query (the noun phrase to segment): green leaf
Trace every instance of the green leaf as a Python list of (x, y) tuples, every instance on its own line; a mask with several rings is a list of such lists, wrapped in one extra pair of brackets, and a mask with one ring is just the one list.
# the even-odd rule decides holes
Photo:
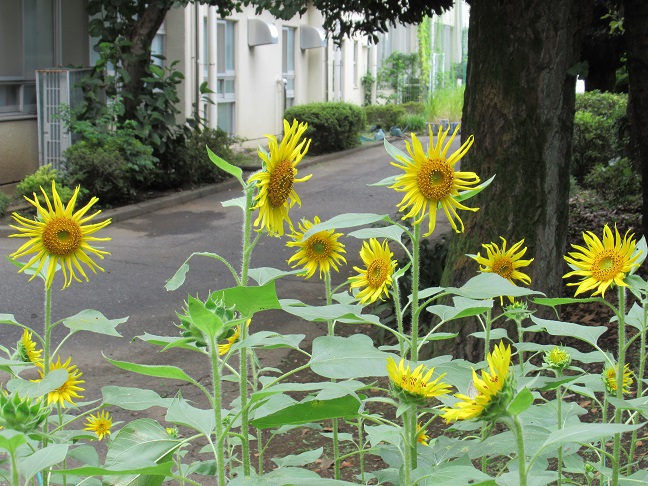
[[(496, 328), (490, 330), (489, 338), (491, 341), (503, 340), (501, 339), (507, 340), (508, 336), (506, 329), (502, 328)], [(483, 330), (478, 332), (474, 332), (469, 335), (480, 339), (486, 339), (486, 334)]]
[(66, 457), (69, 446), (62, 444), (53, 444), (41, 449), (28, 456), (21, 459), (18, 465), (19, 472), (25, 479), (23, 484), (28, 484), (31, 479), (39, 472), (49, 467), (64, 461)]
[(375, 348), (372, 340), (369, 336), (362, 334), (356, 334), (348, 337), (330, 336), (321, 336), (314, 339), (312, 345), (312, 355), (310, 363), (311, 369), (316, 373), (327, 378), (344, 379), (378, 376), (387, 376), (386, 365), (387, 356), (397, 357), (390, 353), (386, 353)]
[(374, 228), (366, 228), (354, 231), (346, 235), (352, 237), (359, 239), (367, 239), (374, 238), (378, 239), (382, 238), (386, 238), (394, 241), (401, 242), (402, 235), (404, 232), (404, 228), (396, 225), (391, 225), (387, 226)]
[(426, 310), (440, 317), (442, 322), (446, 322), (451, 320), (483, 314), (492, 308), (493, 302), (492, 300), (478, 300), (468, 299), (461, 297), (453, 297), (454, 306), (440, 305), (442, 304), (427, 306)]
[[(160, 482), (167, 476), (171, 475), (171, 470), (174, 465), (173, 461), (163, 462), (146, 466), (137, 466), (138, 461), (136, 459), (128, 463), (103, 467), (91, 466), (84, 466), (76, 468), (59, 470), (53, 470), (52, 474), (60, 474), (82, 476), (101, 476), (132, 475), (161, 476)], [(131, 484), (141, 484), (132, 482), (134, 478), (130, 478), (130, 482), (115, 482), (109, 483), (122, 485)], [(149, 486), (153, 483), (140, 483), (143, 485)]]
[(302, 238), (304, 241), (313, 235), (321, 231), (333, 229), (337, 230), (352, 227), (368, 225), (375, 223), (379, 221), (388, 219), (388, 215), (381, 215), (370, 213), (345, 213), (336, 216), (328, 220), (313, 226), (305, 232)]
[(56, 389), (65, 383), (68, 378), (68, 374), (67, 370), (63, 368), (59, 368), (51, 371), (41, 380), (32, 382), (18, 378), (11, 379), (6, 386), (9, 392), (18, 394), (22, 397), (30, 397), (35, 398), (43, 396), (51, 391)]
[(609, 403), (615, 407), (625, 410), (631, 410), (641, 412), (643, 415), (648, 417), (648, 398), (642, 397), (626, 400), (620, 400), (615, 397), (608, 397)]
[(212, 342), (214, 338), (220, 335), (224, 327), (224, 324), (221, 318), (213, 312), (206, 308), (205, 304), (201, 301), (189, 295), (188, 300), (187, 308), (189, 316), (193, 324), (203, 333), (209, 337), (209, 341)]
[(215, 429), (215, 418), (213, 409), (204, 410), (193, 407), (185, 400), (181, 396), (177, 396), (173, 401), (167, 412), (165, 419), (169, 422), (191, 428), (199, 432), (208, 438)]
[(379, 323), (379, 317), (372, 314), (362, 314), (363, 306), (355, 304), (334, 304), (321, 306), (299, 305), (285, 305), (282, 299), (282, 309), (286, 312), (311, 322), (326, 322), (336, 320), (347, 323)]
[(248, 276), (257, 282), (258, 285), (264, 285), (279, 278), (290, 275), (294, 275), (302, 271), (298, 269), (291, 271), (284, 271), (280, 270), (270, 267), (259, 267), (261, 268), (250, 269), (248, 272)]
[(107, 319), (101, 312), (91, 309), (86, 309), (73, 316), (67, 318), (63, 320), (63, 324), (72, 331), (88, 331), (111, 336), (122, 337), (120, 333), (115, 330), (116, 326), (127, 321), (128, 318), (116, 319)]
[(155, 64), (151, 64), (150, 63), (149, 68), (153, 74), (159, 78), (163, 78), (164, 76), (164, 69), (159, 66)]
[(610, 437), (618, 433), (624, 433), (639, 429), (645, 425), (645, 423), (637, 424), (608, 424), (586, 423), (568, 427), (552, 432), (547, 439), (542, 445), (540, 451), (550, 446), (555, 447), (559, 445), (571, 442), (578, 443), (589, 443)]
[(442, 463), (438, 466), (426, 467), (419, 467), (412, 472), (412, 481), (418, 486), (434, 486), (442, 484), (450, 484), (453, 486), (473, 486), (477, 485), (484, 486), (496, 486), (498, 483), (488, 475), (472, 466), (453, 463)]
[(599, 337), (608, 330), (605, 326), (585, 326), (567, 322), (542, 319), (531, 315), (531, 320), (536, 324), (528, 327), (526, 331), (535, 332), (540, 332), (544, 331), (555, 336), (569, 336), (586, 342), (595, 346)]
[(20, 325), (15, 319), (14, 315), (12, 314), (0, 314), (0, 324), (4, 324), (15, 325), (20, 326)]
[(511, 402), (508, 407), (508, 412), (514, 415), (518, 415), (526, 410), (533, 404), (534, 398), (532, 393), (527, 388), (523, 388), (514, 398)]
[(190, 350), (196, 352), (204, 353), (204, 350), (195, 345), (195, 340), (190, 338), (183, 338), (179, 336), (161, 336), (153, 335), (146, 333), (136, 338), (151, 344), (164, 347), (163, 351), (172, 348), (180, 348)]
[(161, 378), (173, 379), (183, 381), (194, 384), (198, 384), (195, 380), (188, 375), (180, 368), (168, 365), (144, 365), (122, 361), (112, 360), (104, 356), (106, 360), (115, 366), (122, 369), (143, 375)]
[(283, 467), (261, 476), (247, 477), (239, 476), (228, 482), (228, 486), (287, 486), (292, 485), (323, 486), (350, 486), (354, 484), (344, 481), (329, 479), (323, 479), (314, 472), (303, 468)]
[(302, 424), (320, 421), (335, 418), (345, 418), (349, 419), (356, 416), (360, 407), (360, 402), (355, 398), (351, 396), (347, 396), (328, 400), (321, 400), (313, 399), (290, 406), (271, 414), (251, 421), (252, 426), (262, 429), (291, 424)]
[(268, 331), (261, 331), (259, 332), (250, 334), (246, 339), (238, 342), (234, 346), (237, 348), (260, 348), (265, 349), (286, 348), (299, 349), (299, 346), (305, 337), (305, 334), (288, 334), (284, 335), (279, 333)]
[(188, 264), (189, 260), (195, 256), (204, 256), (215, 259), (220, 261), (234, 274), (235, 278), (238, 278), (227, 260), (218, 254), (210, 252), (194, 252), (187, 258), (185, 262), (167, 282), (164, 287), (168, 291), (173, 291), (180, 287), (184, 282), (190, 266)]
[(588, 298), (537, 298), (531, 299), (535, 304), (549, 306), (554, 308), (560, 305), (572, 304), (577, 303), (600, 302), (604, 299), (597, 297), (590, 297)]
[(379, 187), (390, 186), (396, 183), (397, 179), (400, 176), (396, 175), (392, 175), (385, 178), (375, 183), (370, 184), (366, 184), (370, 187)]
[(453, 198), (458, 202), (463, 201), (473, 197), (478, 194), (487, 187), (491, 184), (495, 177), (495, 174), (491, 178), (484, 182), (474, 189), (466, 191), (461, 192), (458, 197)]
[(245, 184), (242, 178), (242, 169), (227, 162), (210, 150), (211, 149), (206, 145), (207, 152), (210, 159), (214, 164), (222, 170), (231, 175), (237, 178), (243, 187), (245, 187)]
[(234, 198), (224, 201), (220, 202), (223, 207), (238, 207), (242, 209), (242, 210), (246, 210), (247, 199), (244, 195), (240, 197)]
[(128, 387), (114, 386), (106, 386), (101, 389), (104, 406), (116, 406), (126, 410), (139, 411), (147, 409), (154, 406), (158, 406), (166, 408), (173, 402), (173, 398), (163, 398), (154, 391), (149, 389), (144, 389)]
[(313, 450), (307, 451), (299, 454), (293, 455), (288, 455), (284, 457), (280, 458), (272, 458), (272, 461), (280, 467), (288, 467), (303, 466), (314, 462), (321, 457), (323, 451), (323, 447)]
[(479, 300), (487, 299), (504, 296), (520, 297), (530, 295), (543, 295), (542, 293), (523, 287), (518, 287), (497, 274), (488, 272), (478, 274), (459, 288), (446, 288), (447, 292), (462, 296), (467, 298)]
[(384, 139), (384, 147), (387, 153), (394, 159), (401, 161), (408, 161), (408, 162), (412, 161), (412, 157), (407, 154), (396, 147), (392, 144), (386, 139)]
[(0, 429), (0, 448), (4, 449), (10, 452), (15, 452), (21, 445), (26, 443), (27, 439), (26, 435), (20, 432), (11, 430)]
[(237, 311), (246, 317), (250, 317), (257, 312), (272, 309), (280, 309), (281, 305), (277, 297), (275, 286), (275, 282), (271, 281), (264, 285), (260, 286), (239, 286), (230, 288), (215, 292), (211, 295), (214, 300), (222, 300), (226, 307), (230, 307), (234, 306)]

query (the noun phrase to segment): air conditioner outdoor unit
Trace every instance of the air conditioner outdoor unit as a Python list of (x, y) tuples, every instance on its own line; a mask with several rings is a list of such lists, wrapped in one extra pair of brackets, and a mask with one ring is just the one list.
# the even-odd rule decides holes
[(75, 86), (84, 77), (90, 73), (91, 68), (77, 69), (55, 68), (52, 69), (36, 70), (37, 110), (39, 151), (39, 166), (51, 164), (53, 168), (60, 169), (63, 158), (63, 152), (72, 145), (72, 135), (65, 127), (63, 121), (59, 116), (61, 105), (66, 104), (73, 108), (83, 101), (83, 91)]

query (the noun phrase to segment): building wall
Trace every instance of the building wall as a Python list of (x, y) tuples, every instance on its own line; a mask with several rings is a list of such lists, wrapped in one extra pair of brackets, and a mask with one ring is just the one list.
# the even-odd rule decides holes
[(9, 184), (20, 181), (28, 174), (35, 172), (38, 168), (38, 147), (37, 124), (35, 119), (18, 120), (4, 121), (0, 122), (0, 162), (0, 185), (5, 184)]

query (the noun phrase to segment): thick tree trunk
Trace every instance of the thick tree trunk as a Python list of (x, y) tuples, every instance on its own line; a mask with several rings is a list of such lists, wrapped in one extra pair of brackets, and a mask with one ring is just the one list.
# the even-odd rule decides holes
[[(472, 0), (470, 13), (468, 70), (462, 128), (464, 138), (474, 133), (475, 142), (469, 154), (462, 162), (462, 169), (474, 171), (484, 180), (496, 175), (492, 185), (468, 203), (481, 209), (477, 213), (462, 212), (466, 233), (452, 236), (443, 281), (445, 285), (459, 286), (478, 273), (478, 265), (464, 254), (480, 252), (482, 243), (498, 242), (501, 235), (511, 243), (524, 239), (529, 249), (525, 257), (535, 258), (528, 271), (532, 279), (532, 288), (553, 296), (561, 295), (568, 216), (569, 171), (575, 98), (575, 77), (567, 72), (578, 60), (578, 49), (583, 28), (587, 26), (587, 1), (573, 0), (534, 2), (521, 2), (517, 0)], [(440, 341), (433, 354), (448, 353), (463, 358), (482, 355), (481, 344), (467, 336), (477, 330), (477, 321), (462, 321), (451, 331), (460, 333), (455, 342)]]
[(624, 0), (624, 23), (627, 46), (627, 66), (629, 81), (629, 110), (631, 130), (631, 147), (632, 153), (641, 169), (643, 182), (643, 205), (642, 209), (643, 225), (643, 234), (648, 237), (648, 2), (644, 0)]

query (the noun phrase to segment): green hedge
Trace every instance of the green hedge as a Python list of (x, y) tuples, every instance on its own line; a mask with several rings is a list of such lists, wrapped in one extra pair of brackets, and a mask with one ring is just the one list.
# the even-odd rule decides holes
[(314, 155), (334, 152), (351, 148), (360, 144), (360, 133), (365, 129), (366, 123), (365, 113), (361, 107), (353, 104), (342, 102), (325, 102), (293, 106), (286, 110), (284, 117), (290, 124), (295, 119), (299, 121), (308, 123), (308, 128), (304, 136), (312, 139), (309, 154)]
[(385, 105), (372, 105), (364, 107), (367, 119), (367, 124), (374, 125), (388, 131), (391, 127), (398, 126), (400, 119), (407, 114), (406, 109), (403, 105), (389, 104)]

